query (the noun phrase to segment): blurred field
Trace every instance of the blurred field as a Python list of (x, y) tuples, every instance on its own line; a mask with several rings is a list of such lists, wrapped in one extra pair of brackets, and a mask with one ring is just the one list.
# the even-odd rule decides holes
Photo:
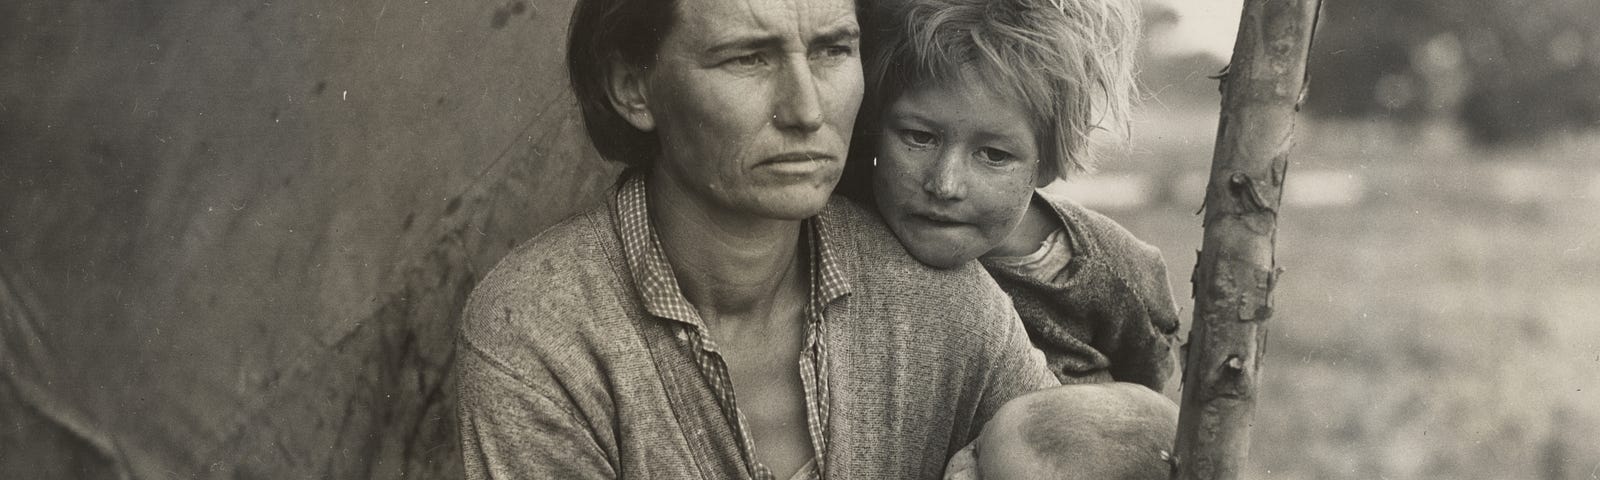
[[(1300, 124), (1288, 184), (1279, 227), (1278, 262), (1288, 271), (1276, 291), (1277, 314), (1271, 324), (1262, 391), (1253, 432), (1251, 478), (1283, 479), (1600, 479), (1600, 322), (1592, 321), (1600, 310), (1600, 165), (1594, 161), (1600, 138), (1569, 137), (1523, 150), (1480, 150), (1467, 146), (1450, 129), (1392, 125), (1380, 121), (1356, 124)], [(1153, 185), (1144, 204), (1110, 201), (1102, 209), (1165, 252), (1188, 327), (1188, 282), (1201, 237), (1198, 208), (1203, 174), (1210, 161), (1215, 113), (1172, 112), (1154, 105), (1136, 127), (1131, 151), (1107, 159), (1101, 171), (1079, 191), (1094, 191), (1093, 185)]]

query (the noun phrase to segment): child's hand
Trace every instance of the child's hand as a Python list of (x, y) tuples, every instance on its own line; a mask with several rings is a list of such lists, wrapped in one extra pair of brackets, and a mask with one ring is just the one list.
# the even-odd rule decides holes
[(945, 471), (944, 480), (979, 480), (978, 470), (975, 453), (975, 447), (976, 441), (974, 441), (955, 454), (948, 462)]

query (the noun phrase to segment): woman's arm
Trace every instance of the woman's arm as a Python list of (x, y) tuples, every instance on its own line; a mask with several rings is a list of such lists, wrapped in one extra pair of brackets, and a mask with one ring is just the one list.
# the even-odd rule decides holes
[[(1048, 369), (1043, 353), (1032, 345), (1019, 317), (1009, 305), (1005, 305), (1003, 311), (1005, 321), (1001, 322), (1002, 328), (997, 334), (995, 348), (987, 357), (991, 360), (987, 375), (987, 382), (974, 425), (982, 426), (1006, 402), (1020, 395), (1043, 388), (1061, 384)], [(973, 430), (972, 437), (976, 436), (979, 431)]]
[(556, 478), (569, 479), (609, 479), (618, 477), (617, 470), (601, 449), (588, 425), (562, 397), (543, 393), (502, 364), (464, 339), (458, 344), (457, 367), (459, 397), (458, 416), (466, 479)]

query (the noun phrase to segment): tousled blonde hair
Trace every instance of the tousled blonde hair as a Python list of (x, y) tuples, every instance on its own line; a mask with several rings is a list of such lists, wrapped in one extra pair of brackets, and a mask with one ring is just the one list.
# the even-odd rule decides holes
[(1093, 165), (1088, 146), (1090, 133), (1100, 128), (1127, 135), (1132, 102), (1137, 98), (1134, 67), (1141, 26), (1140, 8), (1130, 0), (883, 0), (862, 11), (867, 94), (858, 132), (869, 138), (876, 133), (881, 112), (908, 88), (944, 82), (980, 82), (1027, 108), (1039, 144), (1041, 173), (1063, 178), (1072, 173), (1086, 171)]

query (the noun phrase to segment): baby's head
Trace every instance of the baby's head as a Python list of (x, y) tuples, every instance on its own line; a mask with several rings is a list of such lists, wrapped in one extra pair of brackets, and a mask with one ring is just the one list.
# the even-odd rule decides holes
[(973, 260), (997, 246), (1021, 220), (1034, 188), (1088, 166), (1087, 144), (1090, 130), (1124, 126), (1133, 92), (1133, 54), (1139, 35), (1139, 9), (1131, 0), (889, 0), (867, 8), (863, 14), (867, 94), (858, 119), (852, 177), (871, 169), (873, 198), (890, 227), (920, 262), (946, 268)]
[(979, 438), (950, 460), (945, 479), (1014, 480), (1050, 479), (1075, 480), (1164, 480), (1170, 477), (1169, 457), (1176, 430), (1177, 406), (1167, 398), (1142, 386), (1125, 383), (1062, 385), (1028, 394), (1006, 403), (985, 426)]

